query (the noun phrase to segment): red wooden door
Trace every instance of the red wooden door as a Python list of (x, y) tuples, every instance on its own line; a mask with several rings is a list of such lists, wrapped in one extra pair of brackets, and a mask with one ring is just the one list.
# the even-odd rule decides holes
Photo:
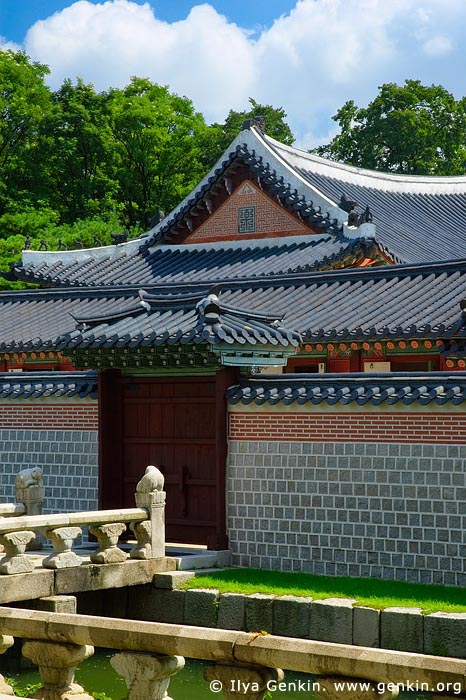
[(165, 476), (165, 489), (167, 493), (166, 520), (166, 542), (206, 544), (215, 537), (218, 502), (224, 495), (219, 494), (216, 482), (216, 384), (213, 378), (172, 379), (126, 378), (122, 380), (123, 433), (122, 438), (123, 484), (124, 506), (133, 506), (135, 488), (146, 466), (152, 464), (160, 468)]

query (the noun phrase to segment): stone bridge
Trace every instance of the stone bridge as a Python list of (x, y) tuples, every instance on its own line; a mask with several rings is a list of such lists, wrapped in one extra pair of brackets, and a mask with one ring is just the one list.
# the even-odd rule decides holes
[[(164, 516), (166, 494), (163, 490), (163, 476), (156, 467), (149, 466), (136, 488), (134, 508), (42, 515), (43, 485), (40, 469), (27, 470), (19, 474), (16, 480), (16, 503), (0, 505), (0, 591), (0, 605), (46, 597), (150, 583), (155, 573), (176, 569), (176, 561), (165, 556), (165, 539)], [(74, 545), (88, 532), (97, 539), (97, 547), (84, 549)], [(119, 540), (129, 527), (133, 535), (133, 545)], [(52, 550), (42, 549), (45, 540), (51, 543)]]
[[(110, 661), (115, 670), (124, 677), (128, 687), (128, 700), (170, 700), (167, 691), (170, 677), (183, 668), (185, 657), (209, 661), (205, 676), (212, 691), (228, 700), (263, 700), (268, 690), (290, 690), (283, 680), (283, 670), (287, 669), (316, 676), (305, 683), (303, 697), (309, 697), (312, 689), (317, 697), (329, 700), (360, 700), (397, 698), (400, 690), (411, 689), (434, 691), (434, 700), (449, 700), (466, 697), (466, 660), (360, 647), (242, 632), (100, 617), (0, 608), (0, 654), (12, 645), (14, 636), (23, 639), (23, 654), (39, 666), (44, 688), (35, 697), (44, 700), (92, 700), (91, 696), (74, 682), (74, 672), (79, 663), (93, 653), (95, 646), (119, 651)], [(12, 690), (0, 676), (0, 700), (11, 700)]]

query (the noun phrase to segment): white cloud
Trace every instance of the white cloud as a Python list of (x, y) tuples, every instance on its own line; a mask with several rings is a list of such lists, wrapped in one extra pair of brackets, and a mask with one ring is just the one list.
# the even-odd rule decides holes
[(447, 37), (438, 35), (431, 38), (424, 42), (423, 47), (424, 52), (428, 55), (433, 57), (440, 56), (444, 56), (450, 53), (453, 49), (453, 42)]
[(460, 97), (464, 92), (465, 52), (459, 47), (466, 46), (466, 3), (462, 0), (328, 0), (298, 0), (292, 12), (277, 19), (271, 27), (254, 34), (230, 22), (207, 3), (196, 6), (184, 20), (170, 24), (159, 20), (148, 3), (142, 5), (128, 0), (107, 0), (98, 4), (80, 0), (64, 10), (34, 25), (27, 34), (25, 47), (31, 57), (51, 66), (53, 86), (57, 87), (65, 77), (81, 76), (99, 89), (124, 86), (132, 75), (147, 77), (191, 98), (208, 120), (222, 120), (229, 110), (246, 108), (249, 95), (261, 102), (284, 107), (301, 145), (305, 134), (311, 145), (325, 140), (333, 126), (329, 119), (346, 100), (354, 99), (357, 104), (365, 104), (376, 95), (378, 86), (386, 82), (402, 83), (407, 78), (418, 79), (427, 84), (440, 83)]
[(4, 37), (0, 34), (0, 50), (7, 51), (11, 50), (12, 51), (16, 52), (20, 50), (21, 50), (21, 46), (20, 46), (14, 42), (9, 41)]
[(128, 0), (111, 0), (95, 5), (85, 0), (80, 0), (48, 19), (36, 23), (28, 32), (25, 42), (28, 53), (51, 66), (53, 87), (60, 85), (64, 78), (80, 76), (87, 82), (93, 82), (97, 89), (125, 86), (132, 75), (147, 77), (193, 99), (197, 107), (212, 119), (221, 119), (225, 112), (225, 105), (240, 107), (254, 89), (255, 73), (252, 45), (243, 31), (220, 15), (208, 3), (194, 7), (186, 19), (172, 24), (158, 20), (149, 4), (138, 5)]

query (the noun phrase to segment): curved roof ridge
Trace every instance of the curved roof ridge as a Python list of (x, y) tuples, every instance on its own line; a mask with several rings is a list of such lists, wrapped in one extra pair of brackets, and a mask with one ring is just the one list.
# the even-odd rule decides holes
[[(408, 175), (385, 172), (358, 167), (324, 158), (295, 147), (286, 145), (262, 133), (263, 140), (281, 157), (291, 165), (297, 167), (304, 167), (304, 162), (312, 166), (312, 170), (321, 174), (340, 179), (346, 182), (384, 189), (388, 191), (404, 191), (413, 193), (436, 194), (443, 194), (466, 193), (466, 175), (458, 176)], [(345, 178), (340, 176), (344, 172)], [(298, 163), (301, 158), (303, 163)]]
[(81, 248), (73, 250), (43, 251), (36, 251), (27, 249), (22, 251), (22, 263), (23, 267), (30, 265), (36, 266), (41, 264), (52, 265), (60, 262), (65, 264), (93, 259), (105, 258), (117, 256), (127, 256), (137, 252), (144, 242), (140, 238), (136, 238), (126, 242), (127, 243), (114, 244), (92, 248)]

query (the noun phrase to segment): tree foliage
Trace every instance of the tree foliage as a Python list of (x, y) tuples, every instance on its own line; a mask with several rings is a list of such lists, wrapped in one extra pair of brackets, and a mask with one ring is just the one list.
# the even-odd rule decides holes
[(38, 63), (31, 63), (28, 57), (22, 52), (0, 52), (0, 213), (11, 203), (20, 204), (34, 196), (31, 190), (38, 184), (40, 163), (37, 157), (38, 147), (43, 135), (44, 126), (52, 110), (52, 102), (50, 90), (45, 86), (44, 79), (48, 72), (48, 68)]
[(187, 98), (170, 93), (167, 87), (154, 84), (147, 79), (133, 78), (128, 86), (122, 90), (110, 90), (107, 95), (106, 106), (114, 147), (114, 176), (118, 184), (119, 198), (123, 204), (130, 225), (141, 222), (147, 225), (155, 212), (155, 206), (160, 210), (169, 211), (195, 186), (204, 173), (200, 157), (199, 138), (203, 136), (207, 129), (203, 116), (195, 111), (192, 102)]
[[(97, 92), (92, 84), (66, 79), (58, 90), (52, 91), (44, 82), (49, 71), (46, 66), (32, 61), (24, 52), (0, 51), (0, 270), (8, 270), (9, 263), (18, 260), (27, 237), (34, 249), (43, 243), (56, 251), (58, 246), (71, 248), (111, 243), (111, 233), (129, 228), (132, 237), (147, 229), (153, 216), (160, 210), (168, 212), (183, 199), (213, 165), (240, 130), (244, 120), (258, 114), (265, 116), (270, 134), (287, 143), (294, 141), (283, 110), (261, 105), (250, 99), (250, 111), (230, 112), (224, 124), (208, 125), (190, 100), (144, 78), (134, 77), (125, 88)], [(0, 278), (0, 287), (10, 285)]]
[(425, 86), (416, 80), (406, 80), (402, 87), (392, 83), (382, 85), (376, 98), (365, 108), (357, 107), (353, 101), (348, 101), (341, 107), (333, 118), (339, 125), (341, 131), (330, 143), (315, 150), (319, 155), (360, 167), (396, 173), (438, 175), (455, 175), (464, 173), (466, 156), (466, 98), (457, 100), (441, 86)]

